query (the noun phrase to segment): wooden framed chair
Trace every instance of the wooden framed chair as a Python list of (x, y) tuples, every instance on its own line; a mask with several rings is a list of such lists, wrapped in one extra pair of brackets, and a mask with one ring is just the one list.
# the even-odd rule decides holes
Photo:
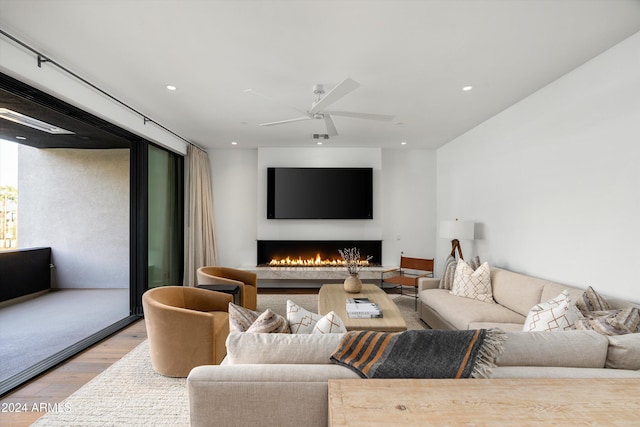
[[(434, 263), (434, 259), (427, 259), (406, 257), (401, 255), (400, 266), (401, 267), (383, 271), (381, 287), (384, 289), (384, 284), (387, 283), (394, 285), (391, 287), (400, 289), (400, 294), (404, 296), (403, 289), (407, 287), (413, 288), (413, 293), (406, 294), (415, 296), (415, 310), (417, 310), (418, 292), (418, 280), (422, 277), (433, 277)], [(385, 277), (386, 274), (392, 274), (391, 276)]]

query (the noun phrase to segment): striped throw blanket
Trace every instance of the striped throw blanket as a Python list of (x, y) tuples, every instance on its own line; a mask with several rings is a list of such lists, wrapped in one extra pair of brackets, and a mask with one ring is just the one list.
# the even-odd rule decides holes
[(349, 331), (331, 355), (332, 362), (348, 367), (364, 378), (483, 378), (488, 376), (497, 356), (502, 352), (502, 345), (506, 337), (503, 331), (496, 329), (480, 329), (455, 331), (443, 330), (414, 330), (396, 333), (365, 331)]

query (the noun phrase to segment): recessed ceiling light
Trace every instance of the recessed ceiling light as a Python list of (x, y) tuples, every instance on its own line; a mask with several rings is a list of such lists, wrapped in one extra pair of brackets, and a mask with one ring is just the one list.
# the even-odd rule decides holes
[(30, 127), (51, 134), (76, 134), (73, 132), (56, 126), (6, 108), (0, 108), (0, 118)]
[(469, 85), (467, 86), (465, 86), (461, 89), (464, 91), (469, 91), (473, 89), (473, 86)]
[(27, 138), (23, 136), (16, 136), (15, 138), (19, 140), (26, 140)]
[(177, 87), (173, 85), (167, 85), (166, 88), (167, 89), (171, 91), (173, 91), (177, 90)]
[(407, 142), (406, 141), (402, 141), (401, 144), (402, 145), (407, 145)]
[(235, 141), (232, 141), (231, 143), (232, 145), (236, 145), (239, 144)]

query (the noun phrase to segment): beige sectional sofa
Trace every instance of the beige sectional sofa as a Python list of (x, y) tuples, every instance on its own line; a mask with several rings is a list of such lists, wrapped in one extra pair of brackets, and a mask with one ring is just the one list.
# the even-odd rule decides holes
[[(348, 368), (330, 363), (329, 357), (342, 338), (344, 334), (258, 334), (233, 332), (227, 339), (227, 356), (221, 365), (195, 367), (187, 378), (191, 421), (191, 426), (327, 426), (327, 385), (329, 379), (352, 379), (366, 382)], [(502, 355), (497, 360), (497, 367), (493, 368), (492, 378), (576, 377), (595, 378), (640, 378), (640, 334), (607, 337), (592, 331), (568, 331), (564, 332), (508, 332)]]
[[(569, 291), (570, 298), (574, 301), (582, 295), (584, 290), (513, 272), (501, 268), (491, 267), (491, 282), (494, 304), (452, 295), (449, 290), (439, 289), (440, 279), (436, 278), (420, 278), (419, 283), (419, 313), (421, 320), (434, 329), (454, 329), (459, 330), (498, 327), (506, 331), (522, 331), (527, 314), (535, 305), (549, 300), (557, 296), (565, 289)], [(606, 298), (612, 308), (623, 308), (631, 306), (640, 306), (623, 300), (612, 298)]]

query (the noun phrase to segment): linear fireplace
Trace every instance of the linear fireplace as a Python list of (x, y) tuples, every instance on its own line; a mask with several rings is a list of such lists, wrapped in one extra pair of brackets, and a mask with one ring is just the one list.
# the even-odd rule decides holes
[(342, 259), (338, 251), (340, 249), (355, 247), (359, 248), (362, 261), (370, 255), (369, 266), (381, 266), (382, 248), (382, 241), (378, 240), (257, 240), (257, 266), (282, 266), (291, 267), (300, 266), (304, 267), (309, 266), (317, 267), (324, 266), (337, 266)]

